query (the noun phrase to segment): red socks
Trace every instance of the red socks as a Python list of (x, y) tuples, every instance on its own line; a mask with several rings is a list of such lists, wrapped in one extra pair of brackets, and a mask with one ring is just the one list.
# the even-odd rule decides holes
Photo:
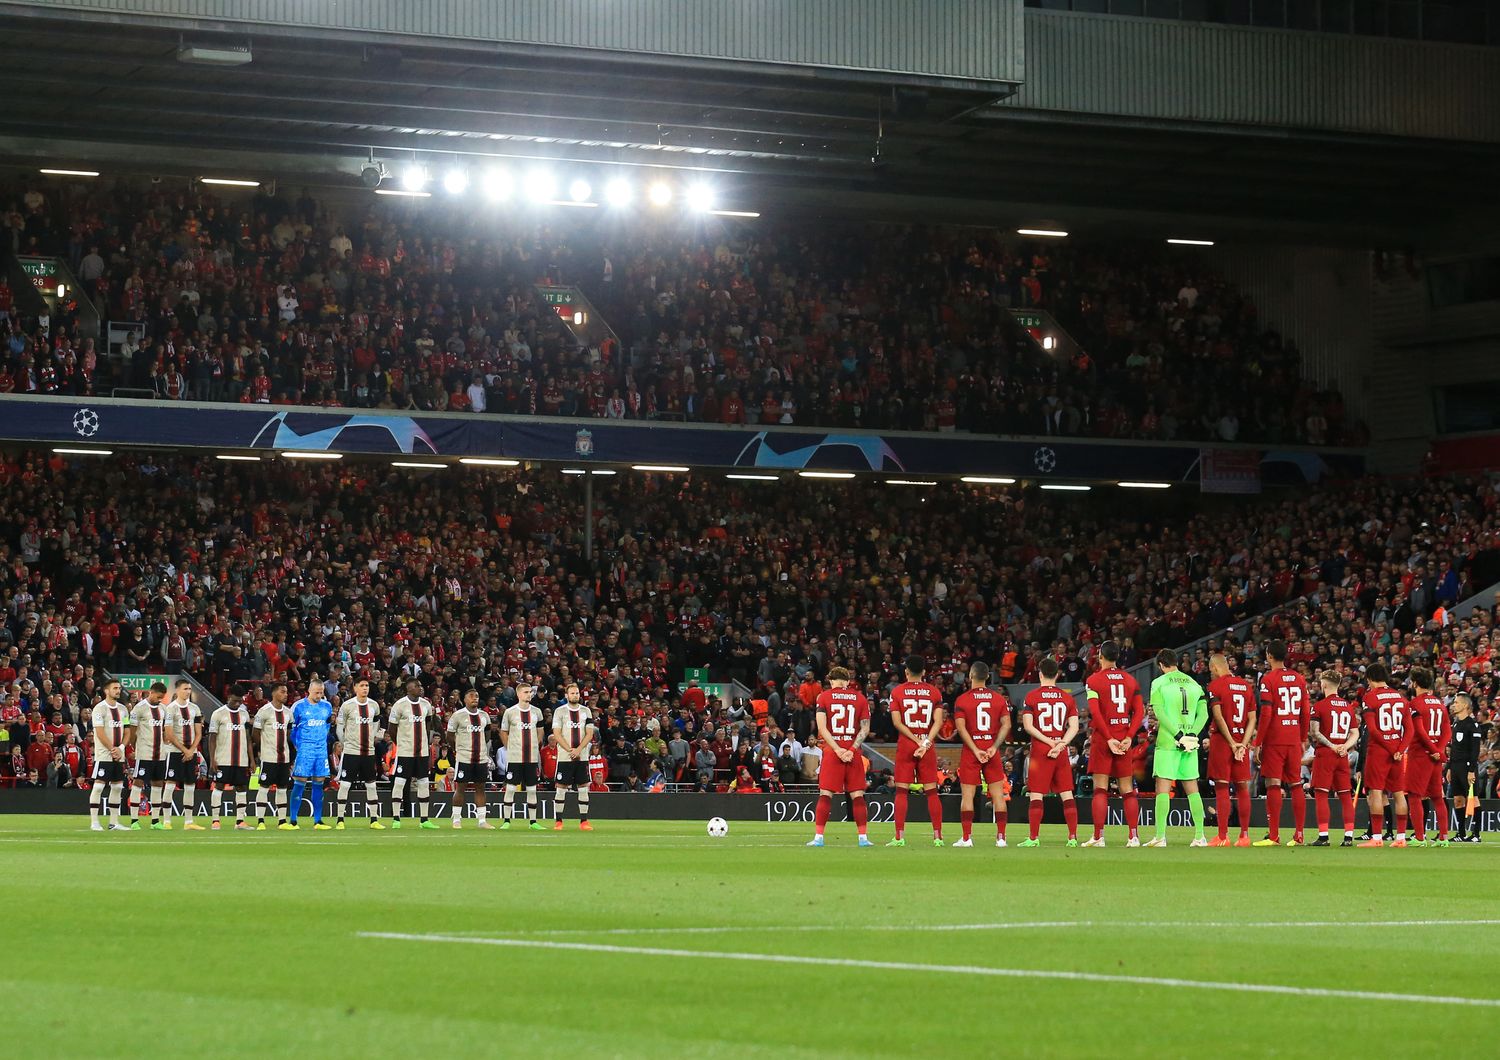
[(1139, 810), (1139, 799), (1137, 790), (1133, 789), (1124, 796), (1124, 815), (1129, 837), (1134, 838), (1138, 836)]
[(1304, 831), (1306, 816), (1306, 793), (1299, 782), (1292, 787), (1291, 798), (1294, 836), (1301, 837)]
[(1330, 826), (1331, 810), (1329, 796), (1326, 791), (1318, 790), (1315, 794), (1315, 805), (1318, 835), (1327, 835)]
[(1370, 830), (1373, 837), (1379, 838), (1383, 835), (1384, 827), (1384, 810), (1377, 811), (1372, 808), (1370, 814)]
[(859, 797), (851, 800), (853, 804), (853, 816), (860, 836), (866, 836), (867, 831), (868, 811), (865, 798)]
[(971, 841), (972, 827), (974, 816), (974, 810), (964, 809), (960, 813), (962, 832), (962, 839), (965, 841)]
[(1251, 820), (1252, 802), (1249, 784), (1237, 786), (1237, 803), (1240, 835), (1248, 835)]
[(904, 787), (898, 787), (894, 795), (894, 829), (895, 839), (903, 838), (908, 811), (908, 790)]
[(1031, 840), (1038, 839), (1043, 813), (1042, 799), (1030, 799), (1028, 803), (1029, 833)]
[(935, 836), (940, 839), (942, 835), (942, 808), (940, 796), (936, 791), (927, 792), (927, 801), (929, 813)]
[(1214, 786), (1216, 813), (1218, 820), (1218, 835), (1221, 840), (1227, 839), (1229, 823), (1230, 807), (1230, 785), (1217, 783)]
[[(1273, 840), (1279, 841), (1279, 828), (1284, 796), (1282, 788), (1278, 786), (1267, 786), (1266, 803), (1269, 831), (1269, 837)], [(1242, 827), (1246, 824), (1242, 818)]]
[(1397, 825), (1395, 838), (1399, 840), (1404, 840), (1406, 831), (1408, 826), (1408, 820), (1409, 814), (1398, 812), (1396, 816)]
[(1094, 791), (1092, 798), (1093, 835), (1096, 840), (1101, 838), (1107, 816), (1109, 796), (1108, 789)]
[(1425, 841), (1426, 819), (1425, 802), (1421, 799), (1413, 799), (1409, 796), (1409, 808), (1415, 831), (1415, 841), (1420, 842)]
[[(1076, 799), (1063, 799), (1063, 809), (1070, 839), (1076, 839), (1078, 820), (1078, 811)], [(1036, 805), (1040, 806), (1040, 801)]]
[(1352, 791), (1341, 792), (1341, 801), (1343, 826), (1346, 833), (1352, 833), (1354, 829), (1355, 815), (1355, 801)]
[(1449, 810), (1447, 800), (1442, 797), (1432, 800), (1439, 840), (1446, 841), (1448, 833)]
[[(825, 827), (831, 812), (832, 800), (830, 796), (820, 795), (816, 805), (815, 816), (815, 831), (818, 836), (823, 835)], [(861, 802), (864, 800), (855, 800)]]
[(1008, 817), (1008, 808), (1003, 801), (995, 804), (995, 810), (997, 833), (997, 838), (1004, 839), (1006, 834), (1006, 830)]

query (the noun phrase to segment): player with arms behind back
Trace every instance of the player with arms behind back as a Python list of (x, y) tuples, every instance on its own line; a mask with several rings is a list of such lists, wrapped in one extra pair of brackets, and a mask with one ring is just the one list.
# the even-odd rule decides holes
[(955, 707), (957, 733), (962, 743), (958, 772), (960, 782), (962, 838), (954, 843), (954, 847), (971, 848), (975, 795), (981, 780), (986, 784), (994, 811), (997, 831), (996, 847), (1006, 847), (1007, 805), (1008, 785), (1001, 751), (1011, 728), (1011, 707), (1004, 694), (987, 686), (991, 671), (984, 662), (974, 662), (969, 669), (969, 689), (958, 697)]
[(1312, 774), (1318, 835), (1312, 846), (1330, 847), (1329, 831), (1331, 821), (1330, 792), (1340, 795), (1344, 830), (1343, 847), (1353, 847), (1355, 810), (1349, 754), (1358, 745), (1359, 729), (1353, 704), (1339, 694), (1338, 677), (1329, 671), (1320, 677), (1320, 687), (1324, 697), (1313, 705), (1310, 734), (1314, 752)]
[(845, 793), (849, 796), (858, 832), (858, 846), (873, 846), (867, 835), (868, 814), (865, 798), (866, 776), (861, 748), (870, 731), (870, 713), (868, 701), (862, 693), (850, 687), (851, 673), (842, 667), (834, 667), (827, 673), (831, 687), (818, 695), (816, 710), (816, 729), (822, 749), (818, 778), (819, 796), (815, 813), (815, 837), (805, 845), (812, 847), (824, 847), (824, 832), (831, 812), (833, 795)]
[(1252, 844), (1263, 847), (1280, 845), (1280, 824), (1285, 785), (1291, 789), (1294, 836), (1288, 845), (1299, 846), (1304, 843), (1305, 795), (1301, 782), (1301, 764), (1309, 726), (1310, 698), (1304, 677), (1284, 666), (1287, 652), (1285, 641), (1273, 640), (1267, 644), (1265, 653), (1271, 668), (1263, 675), (1260, 685), (1261, 706), (1256, 740), (1262, 777), (1266, 786), (1266, 805), (1269, 827), (1267, 837)]
[(1037, 847), (1043, 814), (1043, 796), (1055, 792), (1062, 800), (1069, 836), (1066, 846), (1078, 847), (1077, 832), (1078, 814), (1073, 790), (1074, 782), (1067, 749), (1079, 730), (1079, 719), (1075, 702), (1070, 694), (1056, 686), (1059, 667), (1055, 659), (1048, 657), (1039, 664), (1040, 687), (1031, 691), (1025, 698), (1021, 716), (1023, 728), (1032, 739), (1027, 779), (1029, 838), (1021, 843), (1021, 847)]
[(1134, 787), (1132, 740), (1144, 724), (1145, 706), (1135, 679), (1117, 666), (1119, 648), (1112, 640), (1100, 645), (1100, 669), (1088, 678), (1086, 684), (1090, 721), (1089, 768), (1093, 785), (1092, 807), (1093, 837), (1081, 844), (1086, 847), (1104, 847), (1103, 829), (1107, 818), (1110, 779), (1116, 780), (1124, 803), (1124, 816), (1128, 831), (1127, 846), (1138, 846), (1138, 797)]
[(1231, 675), (1226, 655), (1216, 651), (1209, 658), (1211, 679), (1208, 689), (1212, 722), (1208, 760), (1208, 778), (1213, 781), (1218, 823), (1218, 836), (1208, 842), (1210, 847), (1227, 847), (1231, 845), (1228, 835), (1231, 787), (1236, 793), (1240, 833), (1233, 846), (1250, 847), (1249, 829), (1251, 817), (1251, 734), (1256, 726), (1255, 688), (1248, 679)]
[(1412, 737), (1406, 765), (1406, 789), (1410, 813), (1415, 829), (1414, 844), (1426, 845), (1424, 800), (1430, 801), (1434, 810), (1439, 835), (1432, 845), (1448, 847), (1448, 806), (1443, 793), (1445, 763), (1452, 736), (1452, 728), (1447, 708), (1441, 698), (1434, 694), (1434, 680), (1431, 670), (1419, 667), (1412, 670), (1411, 677), (1415, 692), (1409, 703)]
[(1157, 738), (1153, 761), (1156, 784), (1155, 815), (1156, 834), (1145, 846), (1165, 848), (1172, 785), (1178, 781), (1186, 791), (1195, 832), (1191, 847), (1208, 847), (1204, 832), (1204, 807), (1198, 787), (1198, 735), (1207, 723), (1208, 715), (1202, 688), (1195, 679), (1180, 670), (1177, 652), (1162, 648), (1155, 661), (1162, 674), (1151, 684), (1151, 705), (1157, 724)]
[(1401, 693), (1388, 685), (1389, 672), (1383, 664), (1373, 663), (1366, 669), (1366, 678), (1369, 686), (1362, 699), (1362, 715), (1368, 738), (1363, 774), (1369, 804), (1371, 839), (1357, 845), (1361, 847), (1381, 847), (1386, 807), (1389, 799), (1397, 818), (1397, 830), (1392, 846), (1405, 847), (1408, 810), (1406, 798), (1405, 761), (1409, 738), (1408, 707)]
[(904, 833), (908, 810), (908, 790), (914, 779), (920, 782), (925, 793), (934, 834), (933, 846), (943, 847), (941, 801), (937, 792), (938, 782), (937, 756), (934, 747), (934, 735), (941, 727), (944, 713), (939, 690), (922, 680), (926, 669), (925, 659), (913, 653), (904, 663), (906, 681), (892, 689), (889, 714), (898, 734), (894, 774), (894, 816), (895, 836), (886, 846), (905, 847)]

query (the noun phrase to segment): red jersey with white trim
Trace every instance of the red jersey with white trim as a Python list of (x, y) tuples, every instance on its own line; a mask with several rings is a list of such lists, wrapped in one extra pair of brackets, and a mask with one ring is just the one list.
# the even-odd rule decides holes
[(1409, 705), (1413, 740), (1425, 753), (1436, 754), (1441, 758), (1446, 758), (1447, 749), (1452, 737), (1452, 730), (1448, 710), (1442, 699), (1431, 693), (1421, 693), (1411, 698)]
[[(1313, 706), (1313, 718), (1317, 723), (1321, 736), (1336, 745), (1340, 745), (1346, 742), (1356, 724), (1354, 706), (1348, 699), (1337, 695), (1323, 698)], [(1320, 753), (1328, 751), (1320, 742), (1318, 749)]]
[(1252, 684), (1247, 678), (1225, 675), (1214, 680), (1209, 684), (1208, 691), (1211, 705), (1217, 704), (1233, 739), (1236, 743), (1240, 742), (1248, 730), (1249, 715), (1255, 710), (1255, 692)]
[(826, 727), (835, 745), (847, 749), (852, 749), (861, 729), (862, 723), (870, 718), (870, 709), (866, 697), (855, 688), (827, 689), (817, 697), (816, 711), (827, 715)]
[[(1062, 738), (1066, 734), (1068, 719), (1077, 717), (1076, 704), (1071, 694), (1055, 686), (1042, 686), (1031, 691), (1025, 698), (1022, 713), (1032, 715), (1034, 728), (1044, 736), (1054, 740)], [(1051, 747), (1034, 738), (1032, 751), (1046, 751)]]
[(1010, 703), (1003, 693), (994, 689), (969, 689), (959, 696), (955, 705), (956, 718), (962, 719), (972, 741), (981, 748), (991, 746), (998, 736), (1003, 720), (1009, 717)]
[[(931, 733), (936, 711), (944, 705), (941, 694), (935, 687), (924, 682), (903, 682), (893, 688), (890, 699), (890, 709), (893, 715), (899, 715), (912, 734), (919, 738), (927, 736)], [(902, 735), (898, 741), (899, 748), (914, 749), (916, 744)]]
[(1362, 697), (1363, 719), (1368, 732), (1371, 745), (1379, 744), (1392, 754), (1404, 752), (1409, 741), (1408, 718), (1408, 708), (1404, 696), (1395, 688), (1368, 689)]
[(1262, 678), (1260, 684), (1261, 709), (1256, 740), (1257, 745), (1300, 747), (1305, 743), (1309, 724), (1310, 697), (1304, 677), (1294, 671), (1282, 667), (1267, 672)]
[(1092, 732), (1101, 740), (1128, 740), (1144, 725), (1145, 707), (1137, 682), (1131, 675), (1114, 667), (1098, 671), (1089, 677), (1086, 685)]

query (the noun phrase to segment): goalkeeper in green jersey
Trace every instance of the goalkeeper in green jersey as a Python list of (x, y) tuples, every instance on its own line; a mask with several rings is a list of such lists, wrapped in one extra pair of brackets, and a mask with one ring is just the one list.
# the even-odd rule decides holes
[(1194, 847), (1207, 847), (1204, 831), (1204, 805), (1198, 789), (1198, 735), (1207, 723), (1208, 712), (1202, 688), (1195, 679), (1179, 670), (1177, 652), (1164, 648), (1155, 659), (1162, 673), (1151, 685), (1150, 704), (1158, 726), (1154, 760), (1157, 793), (1155, 803), (1156, 835), (1144, 846), (1165, 847), (1171, 788), (1174, 782), (1180, 782), (1187, 794), (1195, 830)]

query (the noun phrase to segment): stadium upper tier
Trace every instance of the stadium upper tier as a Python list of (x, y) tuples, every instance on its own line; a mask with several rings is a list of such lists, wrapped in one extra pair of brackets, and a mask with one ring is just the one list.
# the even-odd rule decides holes
[[(1255, 306), (1196, 259), (1141, 248), (1028, 242), (997, 232), (811, 222), (616, 221), (585, 211), (475, 215), (434, 201), (381, 200), (339, 207), (290, 194), (226, 199), (186, 189), (24, 182), (0, 189), (2, 232), (17, 252), (64, 259), (103, 318), (142, 325), (141, 339), (112, 352), (78, 334), (75, 314), (64, 307), (43, 328), (17, 306), (0, 324), (0, 392), (81, 394), (400, 409), (976, 432), (999, 434), (1361, 445), (1365, 427), (1346, 418), (1340, 395), (1300, 377), (1298, 352), (1258, 319)], [(580, 289), (613, 333), (583, 337), (545, 291), (566, 285)], [(1049, 311), (1081, 348), (1046, 352), (1010, 312), (1036, 307)], [(10, 309), (15, 294), (0, 290), (0, 308)]]
[(30, 451), (0, 458), (7, 505), (0, 514), (0, 693), (73, 715), (99, 698), (98, 666), (124, 672), (191, 670), (213, 688), (253, 690), (267, 679), (367, 673), (383, 703), (398, 696), (403, 673), (419, 673), (436, 703), (449, 704), (471, 683), (492, 691), (528, 671), (550, 692), (572, 678), (619, 711), (637, 701), (653, 713), (673, 707), (684, 666), (696, 666), (784, 696), (837, 662), (852, 666), (865, 687), (881, 688), (908, 652), (922, 652), (941, 683), (979, 657), (1010, 681), (1027, 681), (1047, 653), (1062, 661), (1065, 681), (1080, 680), (1106, 636), (1122, 642), (1127, 664), (1276, 607), (1257, 635), (1286, 634), (1303, 666), (1427, 660), (1482, 681), (1485, 706), (1492, 690), (1489, 623), (1428, 629), (1432, 613), (1496, 579), (1496, 490), (1468, 480), (1362, 481), (1305, 492), (1292, 499), (1183, 504), (1175, 495), (1145, 498), (1128, 513), (1102, 496), (948, 486), (896, 491), (877, 483), (735, 483), (705, 476), (633, 475), (595, 482), (595, 561), (584, 560), (582, 487), (554, 471), (395, 470), (376, 462), (239, 464), (162, 456), (72, 459)]

